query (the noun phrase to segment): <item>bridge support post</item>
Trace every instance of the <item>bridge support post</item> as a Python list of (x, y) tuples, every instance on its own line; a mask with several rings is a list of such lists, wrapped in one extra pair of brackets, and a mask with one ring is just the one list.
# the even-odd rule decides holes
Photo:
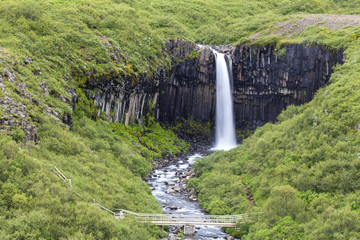
[(118, 218), (122, 219), (125, 218), (124, 213), (123, 211), (120, 211), (119, 216)]
[(195, 231), (195, 226), (191, 225), (184, 225), (184, 235), (194, 235)]

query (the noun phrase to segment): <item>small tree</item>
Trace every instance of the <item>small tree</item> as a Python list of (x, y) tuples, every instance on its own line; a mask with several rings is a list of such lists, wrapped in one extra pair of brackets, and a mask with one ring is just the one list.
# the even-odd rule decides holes
[(289, 216), (294, 220), (300, 220), (303, 216), (304, 208), (304, 204), (296, 195), (296, 190), (292, 187), (288, 185), (284, 186), (279, 186), (274, 188), (271, 192), (270, 197), (267, 201), (264, 207), (265, 213), (270, 222), (270, 223), (274, 224), (280, 219), (284, 217)]

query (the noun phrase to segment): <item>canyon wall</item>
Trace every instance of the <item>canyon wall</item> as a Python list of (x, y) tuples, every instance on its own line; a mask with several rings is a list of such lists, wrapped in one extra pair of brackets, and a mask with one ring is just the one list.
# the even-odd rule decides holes
[(195, 120), (214, 122), (216, 95), (216, 81), (215, 60), (212, 52), (209, 47), (200, 48), (194, 44), (180, 40), (168, 41), (166, 48), (169, 54), (172, 58), (172, 66), (167, 85), (160, 95), (158, 104), (159, 112), (158, 118), (161, 122), (172, 123), (182, 118), (187, 119), (191, 118)]
[(165, 49), (171, 58), (171, 69), (159, 68), (151, 79), (145, 76), (140, 78), (137, 84), (126, 84), (127, 80), (119, 82), (107, 79), (94, 81), (87, 84), (87, 93), (99, 108), (99, 115), (101, 110), (113, 121), (118, 121), (128, 124), (144, 116), (150, 110), (160, 122), (171, 124), (181, 119), (190, 119), (214, 122), (215, 116), (215, 104), (216, 84), (215, 59), (210, 47), (229, 54), (232, 60), (234, 108), (236, 128), (254, 128), (269, 122), (274, 122), (281, 111), (291, 104), (299, 105), (311, 100), (316, 91), (327, 83), (331, 75), (333, 66), (343, 61), (343, 55), (341, 51), (329, 50), (318, 46), (296, 45), (287, 45), (278, 50), (273, 46), (266, 46), (262, 47), (245, 45), (237, 46), (198, 46), (192, 43), (177, 39), (167, 41)]
[(343, 56), (342, 52), (332, 51), (315, 46), (297, 45), (286, 45), (281, 51), (277, 50), (272, 46), (259, 47), (253, 46), (239, 46), (231, 49), (231, 55), (233, 60), (234, 98), (234, 108), (237, 127), (256, 127), (264, 124), (267, 122), (274, 122), (281, 111), (291, 104), (298, 105), (302, 104), (311, 100), (318, 89), (328, 83), (334, 65), (338, 63), (342, 63)]
[(84, 88), (86, 95), (91, 99), (98, 108), (98, 118), (103, 112), (110, 121), (117, 122), (121, 122), (127, 125), (143, 118), (148, 113), (154, 111), (156, 112), (159, 94), (162, 88), (165, 88), (162, 85), (166, 84), (167, 72), (164, 68), (159, 68), (153, 77), (141, 76), (134, 84), (131, 78), (120, 79), (114, 77), (106, 78), (92, 79), (87, 82)]
[[(299, 105), (311, 100), (317, 90), (328, 82), (332, 72), (332, 67), (338, 63), (342, 63), (343, 56), (342, 52), (322, 48), (318, 46), (294, 45), (285, 46), (281, 49), (277, 49), (273, 46), (266, 46), (262, 47), (243, 45), (234, 47), (230, 46), (194, 46), (190, 49), (188, 43), (180, 40), (175, 40), (168, 43), (168, 50), (175, 63), (166, 90), (160, 96), (159, 108), (160, 112), (159, 119), (164, 122), (173, 122), (182, 118), (187, 118), (191, 117), (196, 120), (213, 122), (215, 118), (215, 96), (216, 92), (215, 85), (216, 76), (215, 69), (215, 59), (210, 47), (228, 54), (232, 58), (233, 94), (236, 128), (252, 128), (263, 125), (267, 122), (274, 122), (281, 111), (291, 104)], [(197, 57), (188, 58), (182, 61), (176, 61), (179, 57), (179, 51), (185, 43), (188, 55), (195, 51), (197, 52)]]

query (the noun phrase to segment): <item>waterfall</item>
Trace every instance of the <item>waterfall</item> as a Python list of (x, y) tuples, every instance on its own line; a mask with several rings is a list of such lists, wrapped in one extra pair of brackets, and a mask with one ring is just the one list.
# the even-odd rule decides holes
[(237, 146), (236, 140), (234, 119), (233, 112), (232, 90), (231, 85), (232, 85), (229, 72), (231, 73), (232, 70), (231, 59), (228, 59), (229, 63), (229, 67), (227, 64), (225, 58), (225, 54), (217, 52), (213, 50), (216, 60), (216, 140), (214, 150), (229, 150)]

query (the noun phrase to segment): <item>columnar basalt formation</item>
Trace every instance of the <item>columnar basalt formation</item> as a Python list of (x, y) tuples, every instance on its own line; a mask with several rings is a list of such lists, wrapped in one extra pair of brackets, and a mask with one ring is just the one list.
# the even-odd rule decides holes
[[(287, 45), (278, 50), (273, 46), (267, 46), (263, 47), (244, 45), (234, 47), (230, 46), (197, 46), (193, 45), (192, 49), (186, 48), (189, 54), (196, 51), (197, 57), (189, 58), (174, 65), (173, 71), (166, 90), (160, 97), (159, 107), (160, 111), (160, 120), (166, 122), (173, 122), (181, 118), (192, 118), (197, 120), (214, 122), (215, 114), (215, 59), (209, 47), (225, 52), (231, 56), (233, 77), (233, 94), (235, 118), (237, 128), (254, 128), (269, 122), (274, 122), (281, 111), (291, 104), (299, 105), (311, 100), (318, 89), (327, 83), (331, 75), (333, 66), (342, 62), (343, 56), (342, 51), (329, 50), (318, 46), (296, 45)], [(173, 42), (170, 52), (173, 56), (177, 56), (177, 49), (181, 49), (183, 41), (178, 40)]]
[(167, 73), (163, 68), (159, 68), (156, 73), (151, 79), (146, 76), (140, 77), (135, 85), (131, 79), (108, 78), (98, 79), (94, 79), (87, 82), (85, 89), (87, 96), (93, 99), (95, 105), (99, 108), (98, 113), (98, 117), (103, 112), (110, 121), (121, 122), (127, 125), (141, 118), (154, 109), (156, 110), (156, 105), (158, 100), (158, 96), (161, 88), (161, 82), (163, 85), (167, 78)]
[(230, 52), (233, 60), (234, 98), (234, 108), (237, 127), (243, 128), (248, 126), (255, 127), (262, 125), (267, 122), (274, 122), (281, 111), (291, 104), (298, 105), (302, 104), (311, 100), (317, 90), (328, 82), (332, 72), (332, 67), (338, 63), (342, 63), (343, 56), (342, 52), (324, 49), (318, 46), (294, 45), (285, 45), (281, 51), (272, 46), (259, 47), (246, 45), (233, 48)]
[(122, 122), (126, 124), (133, 122), (151, 111), (159, 121), (170, 124), (182, 119), (189, 119), (214, 122), (215, 118), (216, 79), (215, 64), (215, 59), (210, 47), (225, 52), (231, 56), (233, 77), (233, 94), (236, 128), (254, 128), (263, 124), (276, 121), (278, 114), (289, 105), (293, 104), (298, 105), (310, 101), (316, 91), (327, 83), (331, 75), (333, 66), (343, 61), (343, 55), (341, 51), (329, 50), (319, 46), (295, 45), (287, 45), (278, 50), (273, 46), (251, 46), (247, 45), (235, 46), (199, 46), (183, 40), (175, 39), (167, 42), (166, 50), (171, 58), (171, 69), (159, 68), (151, 78), (144, 76), (135, 84), (129, 79), (119, 81), (114, 79), (99, 79), (87, 82), (86, 89), (87, 95), (93, 99), (95, 104), (99, 107), (99, 112), (104, 111), (110, 120)]
[(181, 40), (175, 40), (167, 42), (167, 50), (172, 59), (172, 68), (169, 77), (167, 86), (159, 97), (159, 121), (172, 123), (178, 120), (193, 118), (194, 120), (209, 121), (213, 121), (215, 112), (215, 90), (216, 82), (215, 60), (212, 52), (209, 47), (201, 48), (194, 44)]

